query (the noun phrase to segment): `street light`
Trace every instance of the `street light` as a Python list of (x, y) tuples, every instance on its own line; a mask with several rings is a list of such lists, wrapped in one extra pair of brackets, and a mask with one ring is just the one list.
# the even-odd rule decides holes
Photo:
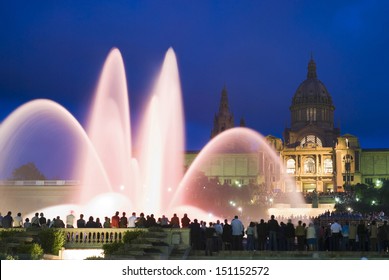
[(241, 217), (242, 215), (243, 210), (242, 207), (238, 207), (237, 209), (240, 213)]

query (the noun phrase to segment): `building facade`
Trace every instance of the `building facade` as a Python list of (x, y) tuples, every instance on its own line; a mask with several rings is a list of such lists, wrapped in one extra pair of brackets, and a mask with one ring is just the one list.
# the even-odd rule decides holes
[[(266, 136), (267, 141), (279, 157), (280, 165), (260, 150), (248, 153), (225, 153), (214, 155), (203, 165), (202, 170), (209, 179), (217, 179), (220, 183), (239, 186), (251, 184), (256, 184), (267, 190), (308, 192), (340, 192), (349, 186), (361, 183), (378, 187), (389, 178), (389, 149), (361, 149), (358, 138), (350, 134), (340, 135), (340, 129), (334, 126), (334, 114), (335, 108), (330, 94), (323, 82), (318, 79), (315, 62), (311, 56), (308, 66), (306, 79), (299, 85), (293, 97), (290, 108), (291, 120), (291, 126), (284, 130), (282, 139), (272, 136)], [(224, 86), (221, 95), (221, 99), (218, 113), (215, 115), (211, 138), (226, 130), (234, 127), (234, 119), (229, 107), (227, 90)], [(295, 188), (290, 188), (285, 183), (283, 174), (287, 174), (294, 179)], [(193, 152), (186, 155), (186, 165), (189, 166), (197, 156), (197, 152)], [(240, 125), (245, 122), (241, 121)]]

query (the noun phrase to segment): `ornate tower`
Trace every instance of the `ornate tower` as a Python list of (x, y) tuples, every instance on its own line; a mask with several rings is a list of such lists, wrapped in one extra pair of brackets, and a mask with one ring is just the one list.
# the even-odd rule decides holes
[(284, 132), (284, 137), (286, 146), (293, 147), (311, 145), (317, 145), (325, 147), (334, 147), (336, 140), (340, 133), (339, 129), (334, 128), (334, 112), (335, 108), (332, 102), (332, 98), (323, 83), (317, 77), (316, 64), (311, 56), (308, 67), (307, 79), (299, 85), (292, 100), (292, 104), (290, 108), (291, 116), (291, 128), (286, 128)]
[(287, 173), (295, 178), (296, 186), (298, 191), (308, 192), (315, 191), (319, 192), (328, 191), (337, 191), (337, 187), (339, 183), (337, 179), (337, 170), (338, 166), (337, 162), (336, 145), (340, 130), (334, 127), (334, 107), (331, 96), (324, 85), (317, 77), (315, 61), (311, 58), (308, 64), (307, 78), (300, 84), (295, 93), (290, 107), (291, 117), (291, 127), (285, 129), (284, 134), (285, 147), (281, 153)]
[(211, 138), (215, 137), (218, 134), (230, 128), (234, 128), (234, 120), (233, 115), (230, 110), (229, 108), (227, 92), (225, 85), (221, 93), (221, 98), (218, 112), (214, 117), (214, 123), (213, 128), (211, 134)]

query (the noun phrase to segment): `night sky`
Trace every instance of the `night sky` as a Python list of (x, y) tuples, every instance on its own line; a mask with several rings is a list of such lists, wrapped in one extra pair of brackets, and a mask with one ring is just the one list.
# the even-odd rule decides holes
[(200, 149), (209, 140), (214, 116), (218, 109), (222, 87), (226, 86), (237, 126), (241, 117), (245, 118), (247, 126), (263, 134), (281, 137), (285, 126), (290, 126), (289, 106), (296, 89), (306, 76), (308, 62), (312, 54), (317, 66), (318, 77), (326, 86), (332, 96), (335, 107), (335, 125), (341, 128), (341, 134), (349, 133), (359, 137), (362, 148), (389, 148), (388, 102), (389, 90), (388, 68), (389, 60), (389, 1), (245, 1), (241, 0), (201, 1), (149, 1), (145, 0), (101, 1), (0, 1), (0, 120), (4, 118), (21, 104), (37, 98), (48, 98), (61, 104), (73, 114), (83, 125), (104, 61), (112, 47), (118, 47), (123, 56), (127, 74), (132, 121), (136, 123), (140, 108), (148, 95), (168, 47), (174, 47), (178, 61), (184, 102), (187, 150)]

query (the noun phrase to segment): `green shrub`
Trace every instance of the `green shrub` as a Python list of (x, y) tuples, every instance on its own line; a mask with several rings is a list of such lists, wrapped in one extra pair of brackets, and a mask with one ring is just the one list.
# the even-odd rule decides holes
[(30, 250), (31, 258), (31, 259), (36, 260), (42, 259), (44, 254), (44, 252), (42, 248), (39, 244), (35, 243), (33, 243)]
[(43, 229), (39, 232), (38, 236), (42, 247), (44, 252), (50, 254), (58, 255), (60, 250), (64, 245), (66, 241), (66, 236), (64, 232), (60, 230), (56, 229), (49, 228), (47, 229)]
[(37, 260), (42, 259), (44, 252), (42, 248), (39, 244), (35, 243), (31, 243), (33, 244), (24, 244), (17, 247), (17, 254), (23, 254), (28, 255), (28, 259)]
[(103, 251), (105, 256), (114, 254), (115, 253), (123, 249), (124, 245), (122, 242), (113, 242), (115, 243), (104, 244), (103, 247)]
[(1, 252), (0, 255), (0, 260), (14, 260), (15, 258), (11, 255)]
[(7, 242), (13, 242), (17, 241), (17, 239), (16, 237), (21, 235), (25, 232), (19, 230), (11, 229), (7, 230), (4, 230), (0, 231), (0, 240), (3, 240)]
[(126, 231), (123, 235), (123, 243), (130, 244), (128, 243), (132, 243), (132, 241), (138, 238), (143, 236), (145, 233), (145, 231), (141, 230), (133, 230), (131, 231)]

